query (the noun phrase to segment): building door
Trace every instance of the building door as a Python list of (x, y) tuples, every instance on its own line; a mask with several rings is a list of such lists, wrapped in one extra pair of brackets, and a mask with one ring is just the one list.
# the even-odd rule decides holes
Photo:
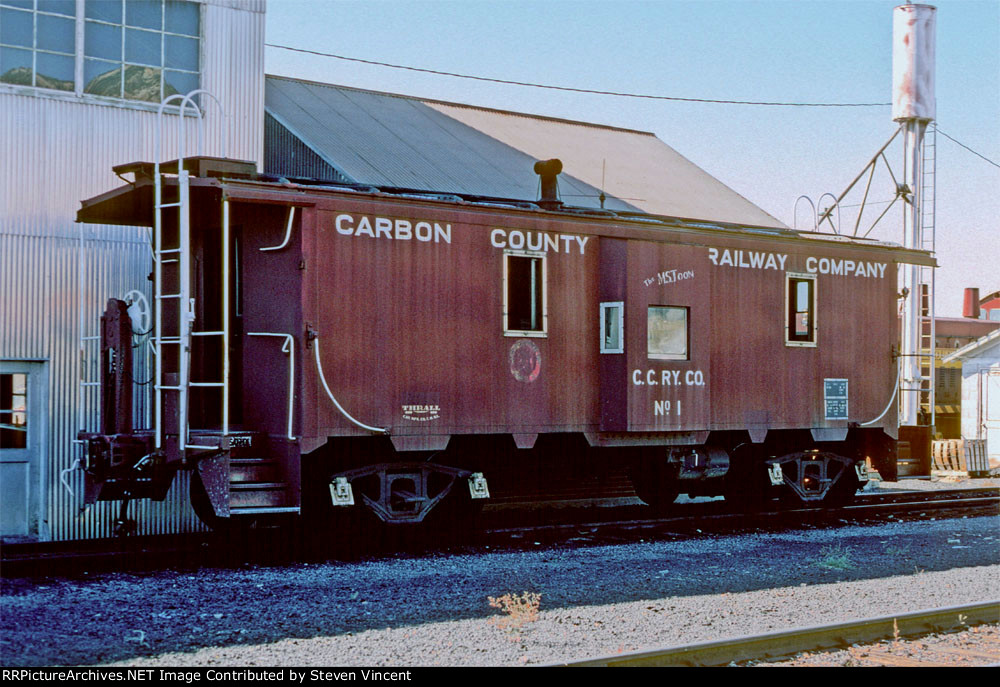
[(982, 396), (982, 436), (986, 441), (986, 449), (991, 468), (1000, 464), (1000, 369), (992, 368), (981, 371), (984, 392)]
[(45, 364), (40, 362), (0, 361), (0, 505), (0, 536), (34, 536), (38, 534), (41, 498), (41, 477), (45, 454), (45, 415), (47, 387), (45, 383)]

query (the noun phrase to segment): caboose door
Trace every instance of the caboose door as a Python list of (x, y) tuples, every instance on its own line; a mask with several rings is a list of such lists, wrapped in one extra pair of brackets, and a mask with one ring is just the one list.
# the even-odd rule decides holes
[(44, 411), (46, 407), (45, 399), (47, 392), (45, 362), (0, 361), (0, 503), (0, 536), (36, 536), (40, 534), (41, 510), (41, 476), (45, 462), (46, 432)]

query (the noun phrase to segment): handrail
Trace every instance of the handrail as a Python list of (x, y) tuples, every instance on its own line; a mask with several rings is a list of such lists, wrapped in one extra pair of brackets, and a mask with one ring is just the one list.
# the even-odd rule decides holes
[(899, 365), (897, 362), (897, 376), (893, 386), (893, 392), (887, 405), (883, 411), (874, 419), (864, 423), (859, 423), (861, 427), (872, 425), (882, 419), (882, 417), (886, 415), (895, 400), (899, 388), (900, 374), (901, 370)]
[(339, 403), (333, 395), (325, 379), (320, 360), (319, 343), (319, 338), (317, 335), (313, 342), (315, 353), (316, 363), (319, 374), (320, 380), (327, 394), (338, 410), (351, 422), (357, 426), (370, 432), (378, 434), (390, 435), (389, 429), (374, 427), (363, 423), (357, 420), (346, 411)]
[(258, 249), (261, 251), (271, 251), (283, 249), (289, 242), (293, 227), (293, 223), (295, 212), (295, 206), (290, 206), (285, 236), (283, 241), (280, 245), (267, 247), (262, 247)]
[(248, 336), (284, 337), (284, 341), (282, 345), (281, 351), (289, 355), (289, 373), (288, 406), (287, 435), (288, 440), (294, 440), (293, 429), (294, 387), (295, 364), (294, 349), (294, 337), (290, 334), (270, 332), (248, 332)]

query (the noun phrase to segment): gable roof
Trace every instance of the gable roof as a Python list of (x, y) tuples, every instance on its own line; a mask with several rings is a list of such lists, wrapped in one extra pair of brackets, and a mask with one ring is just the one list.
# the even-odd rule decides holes
[[(599, 209), (603, 190), (605, 209), (747, 225), (788, 228), (648, 132), (423, 99), (268, 75), (265, 88), (265, 111), (269, 118), (268, 135), (282, 144), (265, 146), (265, 173), (293, 176), (308, 168), (315, 175), (369, 185), (534, 201), (539, 197), (539, 180), (532, 170), (534, 162), (558, 157), (564, 164), (558, 183), (561, 198), (566, 204)], [(311, 165), (301, 166), (304, 152), (313, 159)], [(300, 141), (308, 150), (291, 155)]]
[(996, 329), (991, 332), (950, 353), (941, 362), (948, 363), (957, 360), (963, 360), (971, 358), (983, 352), (994, 344), (1000, 343), (1000, 329)]

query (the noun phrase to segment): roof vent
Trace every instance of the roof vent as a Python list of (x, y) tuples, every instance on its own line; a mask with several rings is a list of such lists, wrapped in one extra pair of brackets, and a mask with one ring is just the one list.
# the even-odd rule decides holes
[(964, 294), (963, 313), (963, 317), (976, 319), (980, 319), (980, 301), (978, 288), (965, 288)]
[(555, 210), (561, 208), (563, 204), (558, 198), (558, 187), (557, 176), (562, 172), (562, 162), (558, 159), (552, 159), (544, 161), (539, 161), (535, 163), (534, 168), (535, 173), (539, 175), (541, 179), (541, 196), (538, 203), (541, 207), (547, 210)]

